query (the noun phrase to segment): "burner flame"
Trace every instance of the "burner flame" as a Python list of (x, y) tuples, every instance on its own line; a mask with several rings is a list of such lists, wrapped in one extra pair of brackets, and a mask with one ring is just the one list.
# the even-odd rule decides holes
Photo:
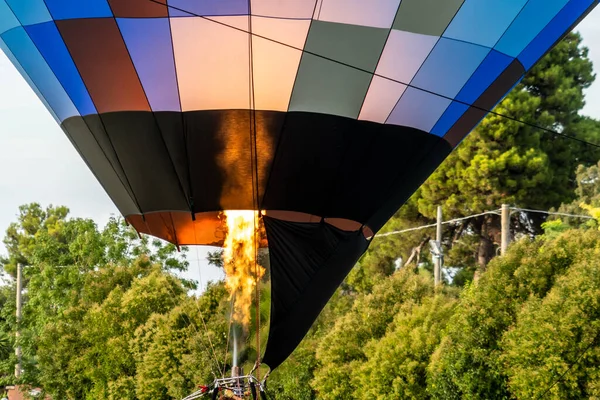
[(233, 316), (233, 321), (247, 328), (250, 321), (250, 310), (256, 285), (265, 274), (265, 269), (259, 265), (257, 260), (258, 250), (257, 243), (259, 220), (258, 211), (246, 210), (227, 210), (223, 212), (226, 217), (227, 231), (224, 242), (223, 260), (226, 277), (226, 286), (230, 295), (230, 299), (234, 297)]

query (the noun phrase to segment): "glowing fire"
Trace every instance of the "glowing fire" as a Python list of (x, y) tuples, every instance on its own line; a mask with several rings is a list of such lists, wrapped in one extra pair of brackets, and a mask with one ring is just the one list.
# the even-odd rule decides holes
[(258, 212), (250, 210), (228, 210), (223, 212), (226, 216), (227, 232), (224, 242), (223, 258), (226, 275), (226, 286), (230, 294), (230, 298), (234, 296), (233, 320), (246, 327), (250, 320), (250, 310), (257, 281), (263, 277), (265, 269), (259, 265), (256, 259), (257, 254), (256, 233), (255, 229), (258, 225)]

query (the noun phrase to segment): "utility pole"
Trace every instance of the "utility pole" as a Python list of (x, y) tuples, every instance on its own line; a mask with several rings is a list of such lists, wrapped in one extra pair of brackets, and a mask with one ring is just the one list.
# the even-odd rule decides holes
[(501, 255), (504, 255), (510, 242), (510, 212), (509, 208), (507, 204), (502, 204), (501, 209)]
[(19, 343), (20, 333), (20, 328), (22, 308), (22, 264), (18, 263), (17, 266), (16, 299), (16, 315), (17, 327), (16, 334), (17, 346), (15, 350), (15, 353), (17, 357), (17, 363), (15, 366), (15, 377), (18, 379), (21, 375), (21, 357), (22, 359), (21, 347)]
[(443, 260), (442, 241), (442, 207), (438, 205), (437, 210), (437, 218), (436, 237), (437, 251), (438, 253), (436, 258), (435, 256), (434, 277), (434, 282), (437, 287), (441, 282), (441, 272)]

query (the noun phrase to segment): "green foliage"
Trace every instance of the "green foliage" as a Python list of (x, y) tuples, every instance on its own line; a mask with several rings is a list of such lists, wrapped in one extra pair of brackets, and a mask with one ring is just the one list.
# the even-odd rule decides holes
[(321, 367), (316, 371), (313, 386), (317, 392), (320, 399), (331, 399), (342, 398), (355, 391), (354, 383), (351, 379), (351, 375), (360, 365), (368, 359), (365, 346), (371, 339), (378, 339), (384, 336), (387, 328), (404, 303), (410, 301), (418, 303), (433, 292), (432, 280), (416, 274), (408, 270), (403, 270), (393, 275), (388, 279), (375, 286), (372, 293), (363, 295), (357, 299), (348, 313), (337, 320), (330, 332), (322, 339), (317, 348), (317, 358)]
[(380, 339), (371, 339), (366, 346), (367, 361), (360, 366), (353, 377), (355, 389), (353, 399), (387, 399), (391, 398), (412, 399), (425, 399), (429, 397), (427, 391), (426, 372), (431, 355), (439, 344), (447, 322), (453, 314), (456, 300), (443, 294), (438, 295), (424, 299), (422, 304), (407, 302), (387, 329), (387, 333)]
[[(566, 273), (558, 278), (555, 285), (544, 298), (532, 297), (527, 301), (517, 315), (517, 323), (504, 336), (502, 346), (504, 350), (501, 359), (507, 372), (509, 389), (514, 396), (520, 399), (536, 398), (543, 395), (547, 399), (599, 398), (600, 394), (600, 325), (600, 267), (596, 261), (600, 251), (600, 242), (591, 249), (581, 249), (576, 260)], [(558, 379), (568, 371), (568, 375)]]
[(489, 269), (476, 284), (471, 285), (463, 291), (460, 302), (448, 325), (446, 334), (432, 361), (428, 378), (430, 391), (434, 397), (446, 399), (461, 398), (470, 399), (511, 398), (507, 372), (502, 362), (502, 338), (506, 331), (515, 324), (518, 312), (524, 303), (531, 298), (543, 299), (559, 278), (565, 274), (574, 262), (585, 255), (587, 250), (594, 249), (600, 245), (600, 232), (595, 231), (583, 232), (579, 234), (569, 231), (553, 239), (542, 237), (532, 241), (525, 239), (513, 245), (507, 255), (492, 261)]

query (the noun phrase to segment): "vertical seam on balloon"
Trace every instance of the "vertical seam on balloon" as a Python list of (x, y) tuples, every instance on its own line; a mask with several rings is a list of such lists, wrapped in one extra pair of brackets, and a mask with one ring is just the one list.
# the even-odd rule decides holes
[[(456, 98), (467, 85), (479, 69), (487, 57), (494, 51), (498, 53), (506, 56), (512, 59), (512, 57), (501, 52), (495, 49), (495, 48), (506, 33), (526, 7), (530, 0), (527, 0), (513, 19), (496, 41), (491, 47), (488, 47), (490, 50), (488, 54), (477, 67), (463, 85), (458, 91), (454, 98), (447, 107), (432, 127), (432, 131), (450, 107), (456, 100)], [(449, 128), (441, 137), (444, 138), (449, 131), (457, 124), (460, 119), (472, 106), (477, 100), (489, 90), (489, 86), (488, 89), (484, 90), (476, 100), (470, 104), (467, 105), (468, 109), (464, 112), (459, 117)], [(499, 75), (494, 81), (502, 75), (502, 70)], [(452, 40), (456, 39), (446, 38)], [(471, 131), (477, 127), (475, 126)]]
[(112, 9), (112, 6), (107, 2), (113, 16), (112, 18), (121, 37), (121, 39), (139, 83), (141, 89), (148, 105), (148, 107), (156, 126), (164, 148), (164, 150), (169, 160), (174, 173), (177, 178), (181, 192), (181, 194), (191, 211), (191, 205), (186, 195), (184, 187), (168, 147), (165, 140), (164, 135), (156, 117), (155, 113), (149, 101), (149, 98), (142, 82), (136, 66), (134, 62), (120, 27)]
[[(52, 73), (65, 92), (67, 96), (71, 101), (74, 107), (79, 113), (80, 116), (100, 150), (113, 170), (113, 171), (128, 195), (141, 213), (141, 210), (138, 202), (129, 183), (125, 184), (110, 161), (104, 150), (96, 138), (91, 128), (85, 119), (85, 118), (78, 109), (73, 100), (66, 89), (63, 84), (58, 78), (45, 57), (27, 31), (8, 3), (5, 3), (13, 13), (18, 22), (20, 23), (23, 30), (27, 35), (38, 52), (47, 65), (49, 69)], [(98, 112), (97, 108), (77, 67), (64, 40), (61, 33), (56, 24), (54, 19), (48, 22), (53, 24), (62, 40), (65, 47), (81, 80), (82, 84), (83, 84), (95, 110)], [(92, 173), (108, 195), (109, 192), (99, 178), (83, 155), (79, 150), (79, 146), (75, 145), (82, 159)], [(44, 0), (42, 0), (50, 16), (52, 17), (50, 10)], [(62, 128), (70, 139), (74, 143), (66, 128)], [(38, 86), (30, 77), (32, 82), (38, 89), (41, 95), (41, 91)], [(126, 189), (129, 185), (129, 190)], [(23, 67), (22, 68), (27, 73)], [(109, 197), (113, 197), (109, 195)]]
[(315, 5), (314, 5), (310, 23), (306, 35), (302, 49), (295, 48), (294, 46), (289, 46), (293, 49), (301, 51), (301, 56), (299, 61), (292, 88), (282, 123), (273, 155), (267, 178), (265, 182), (264, 193), (258, 207), (262, 207), (263, 204), (270, 185), (271, 179), (281, 145), (286, 126), (294, 91), (297, 82), (300, 69), (305, 53), (304, 49), (308, 40), (314, 17), (319, 0), (315, 0)]
[[(449, 19), (448, 23), (437, 39), (435, 44), (432, 47), (427, 56), (423, 61), (415, 73), (410, 80), (408, 84), (406, 84), (407, 88), (412, 87), (412, 83), (431, 55), (441, 40), (445, 32), (452, 22), (464, 4), (466, 0), (460, 0), (462, 1), (460, 5), (455, 12), (453, 16)], [(385, 125), (406, 93), (406, 89), (400, 96), (396, 103), (392, 108), (390, 112), (384, 122)], [(400, 12), (400, 7), (398, 12)]]
[[(172, 25), (169, 9), (167, 8), (167, 18), (169, 25), (169, 31), (175, 76), (176, 89), (178, 97), (182, 131), (185, 154), (185, 160), (188, 177), (188, 183), (189, 197), (188, 201), (190, 206), (190, 210), (192, 214), (192, 220), (195, 216), (194, 192), (193, 188), (189, 153), (188, 144), (188, 138), (185, 119), (182, 105), (181, 94), (179, 86), (179, 78), (175, 53)], [(168, 7), (167, 4), (164, 5)]]
[(258, 210), (258, 198), (259, 194), (258, 185), (258, 171), (256, 129), (257, 128), (256, 123), (255, 98), (254, 93), (254, 71), (252, 27), (251, 0), (248, 0), (248, 26), (249, 30), (248, 39), (248, 55), (249, 69), (248, 73), (249, 77), (249, 125), (250, 131), (251, 163), (252, 191), (252, 204), (254, 209)]
[[(260, 285), (258, 255), (258, 237), (259, 213), (260, 211), (258, 206), (259, 190), (258, 164), (257, 143), (256, 107), (255, 102), (254, 73), (252, 22), (252, 15), (251, 0), (248, 0), (248, 16), (249, 32), (248, 36), (249, 52), (250, 98), (251, 102), (250, 106), (251, 122), (250, 120), (251, 141), (253, 137), (253, 142), (251, 142), (251, 155), (254, 154), (254, 163), (255, 175), (253, 175), (253, 180), (255, 179), (253, 190), (253, 212), (254, 232), (253, 236), (254, 240), (254, 260), (256, 288), (255, 287), (256, 327), (256, 343), (257, 347), (256, 364), (259, 368), (261, 359), (260, 332)], [(260, 371), (258, 367), (256, 372), (258, 380), (260, 378)]]
[(383, 54), (387, 45), (387, 43), (391, 34), (395, 20), (397, 17), (403, 0), (400, 0), (395, 14), (389, 29), (380, 54), (371, 75), (367, 90), (364, 96), (356, 118), (358, 119), (360, 116), (368, 95), (370, 91), (374, 78)]
[[(129, 193), (132, 199), (138, 208), (138, 211), (142, 214), (142, 218), (144, 218), (142, 209), (129, 180), (118, 155), (106, 128), (102, 116), (97, 107), (84, 79), (80, 72), (78, 67), (65, 40), (61, 31), (56, 24), (55, 19), (54, 21), (58, 32), (65, 45), (65, 47), (71, 58), (76, 69), (82, 80), (82, 82), (93, 104), (96, 109), (97, 115), (99, 119), (103, 129), (106, 134), (108, 142), (110, 145), (115, 155), (117, 161), (122, 171), (128, 186), (131, 193)], [(41, 0), (45, 3), (50, 15), (54, 18), (50, 10), (45, 2), (47, 0)], [(104, 151), (96, 139), (96, 141), (103, 153)], [(95, 138), (94, 132), (90, 129), (90, 131)], [(112, 167), (112, 163), (107, 159), (107, 160)]]

